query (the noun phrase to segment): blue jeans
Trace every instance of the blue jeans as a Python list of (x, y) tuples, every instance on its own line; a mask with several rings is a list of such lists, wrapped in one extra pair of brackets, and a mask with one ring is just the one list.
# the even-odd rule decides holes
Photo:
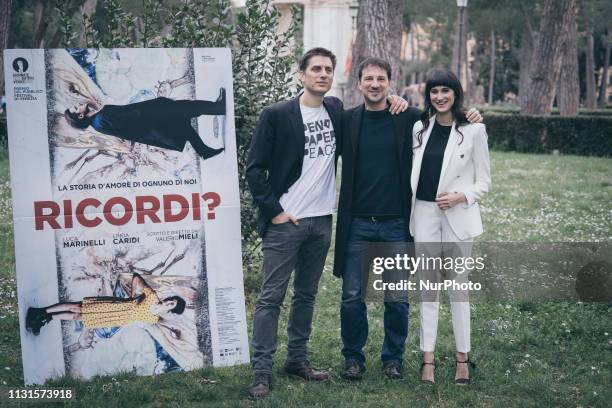
[[(352, 220), (348, 244), (346, 262), (343, 278), (341, 310), (341, 335), (343, 343), (342, 353), (346, 362), (356, 362), (363, 366), (365, 362), (365, 356), (363, 349), (366, 343), (368, 334), (367, 307), (362, 298), (362, 257), (367, 242), (403, 242), (408, 241), (405, 225), (406, 219), (400, 218), (378, 221), (357, 217)], [(383, 365), (393, 362), (401, 365), (408, 331), (408, 318), (409, 306), (408, 302), (384, 302), (384, 340), (381, 352), (381, 358)]]

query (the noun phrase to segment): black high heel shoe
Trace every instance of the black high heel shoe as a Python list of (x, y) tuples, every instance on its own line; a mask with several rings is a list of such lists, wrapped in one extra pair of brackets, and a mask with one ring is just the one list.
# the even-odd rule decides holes
[[(469, 378), (456, 378), (455, 380), (455, 384), (458, 385), (467, 385), (471, 384), (471, 379)], [(461, 364), (465, 363), (470, 365), (469, 366), (473, 369), (477, 368), (476, 367), (476, 366), (471, 360), (470, 362), (469, 357), (466, 361), (462, 361), (456, 360), (456, 364)]]
[(226, 92), (225, 88), (221, 87), (220, 90), (219, 96), (215, 102), (215, 106), (217, 111), (216, 115), (225, 115), (226, 113)]
[[(432, 362), (424, 362), (422, 363), (420, 371), (422, 377), (422, 374), (424, 366), (428, 365), (432, 365), (433, 367), (434, 375), (435, 373), (435, 369), (436, 367), (435, 360)], [(423, 380), (421, 377), (421, 381), (428, 384), (435, 384), (435, 380), (433, 381), (427, 380)]]
[(217, 102), (221, 102), (225, 103), (225, 98), (226, 92), (225, 88), (222, 87), (221, 86), (219, 95), (216, 101)]
[(46, 324), (52, 320), (52, 315), (47, 313), (44, 308), (35, 308), (31, 307), (27, 309), (26, 320), (26, 330), (31, 332), (33, 335), (38, 336), (42, 327)]

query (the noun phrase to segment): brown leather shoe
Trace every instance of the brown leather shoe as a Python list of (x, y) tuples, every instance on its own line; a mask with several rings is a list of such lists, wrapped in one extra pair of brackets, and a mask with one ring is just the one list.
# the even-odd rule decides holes
[(283, 369), (287, 373), (291, 375), (299, 377), (309, 381), (323, 381), (328, 379), (329, 377), (328, 373), (318, 370), (311, 366), (309, 361), (304, 361), (300, 362), (285, 362)]
[(342, 378), (353, 381), (354, 380), (361, 380), (362, 376), (365, 371), (365, 366), (360, 366), (357, 362), (353, 361), (346, 362), (345, 368), (341, 375)]
[(395, 362), (391, 362), (383, 366), (383, 372), (386, 376), (387, 378), (392, 379), (400, 379), (402, 378), (401, 369), (400, 365)]
[(266, 397), (269, 395), (271, 386), (271, 376), (267, 374), (255, 374), (252, 382), (249, 386), (248, 391), (250, 398), (255, 399), (261, 399)]

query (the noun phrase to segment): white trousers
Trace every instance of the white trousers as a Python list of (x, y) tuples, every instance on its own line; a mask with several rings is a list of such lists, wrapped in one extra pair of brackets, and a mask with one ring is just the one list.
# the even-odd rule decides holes
[[(469, 257), (471, 253), (471, 244), (474, 239), (461, 240), (455, 235), (443, 211), (439, 209), (436, 203), (416, 200), (414, 212), (414, 235), (416, 255), (424, 255), (430, 257)], [(469, 352), (471, 347), (470, 338), (470, 306), (468, 301), (453, 301), (452, 299), (466, 299), (466, 292), (455, 293), (449, 288), (449, 294), (453, 329), (455, 338), (456, 350), (463, 353)], [(435, 293), (432, 298), (431, 294), (426, 295), (426, 301), (420, 302), (420, 349), (424, 352), (435, 352), (439, 314), (439, 301), (432, 301), (440, 293)], [(439, 282), (443, 276), (458, 283), (467, 282), (468, 278), (467, 273), (457, 274), (452, 271), (430, 268), (425, 271), (416, 272), (419, 279), (427, 279)], [(447, 243), (461, 243), (453, 246)]]

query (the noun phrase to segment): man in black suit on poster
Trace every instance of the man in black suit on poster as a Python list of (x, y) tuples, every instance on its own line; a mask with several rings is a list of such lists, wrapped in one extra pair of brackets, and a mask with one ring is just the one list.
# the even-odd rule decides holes
[(88, 104), (80, 104), (65, 110), (64, 115), (67, 122), (76, 129), (85, 129), (91, 126), (97, 132), (127, 140), (176, 151), (183, 151), (187, 141), (190, 143), (198, 155), (204, 160), (222, 153), (223, 148), (211, 148), (203, 142), (199, 135), (191, 125), (191, 119), (203, 115), (226, 115), (226, 91), (222, 87), (216, 101), (194, 100), (174, 100), (163, 97), (158, 97), (150, 100), (124, 105), (114, 105), (92, 106)]
[[(343, 344), (342, 353), (345, 359), (345, 368), (341, 377), (351, 380), (360, 379), (365, 369), (365, 355), (363, 351), (368, 335), (367, 309), (362, 294), (364, 290), (361, 263), (368, 242), (410, 242), (409, 221), (411, 198), (410, 178), (412, 167), (412, 131), (414, 124), (420, 119), (421, 113), (417, 108), (409, 108), (398, 115), (392, 116), (387, 109), (387, 97), (392, 68), (388, 62), (379, 58), (369, 57), (361, 63), (358, 70), (359, 88), (364, 97), (364, 104), (342, 113), (341, 125), (343, 130), (342, 144), (339, 148), (342, 159), (342, 173), (336, 232), (334, 264), (334, 275), (343, 278), (341, 309), (341, 335)], [(395, 379), (400, 378), (405, 343), (408, 331), (408, 302), (405, 298), (385, 302), (384, 323), (385, 335), (381, 353), (383, 371), (388, 378)], [(473, 110), (467, 114), (470, 121), (483, 121), (478, 111)]]

